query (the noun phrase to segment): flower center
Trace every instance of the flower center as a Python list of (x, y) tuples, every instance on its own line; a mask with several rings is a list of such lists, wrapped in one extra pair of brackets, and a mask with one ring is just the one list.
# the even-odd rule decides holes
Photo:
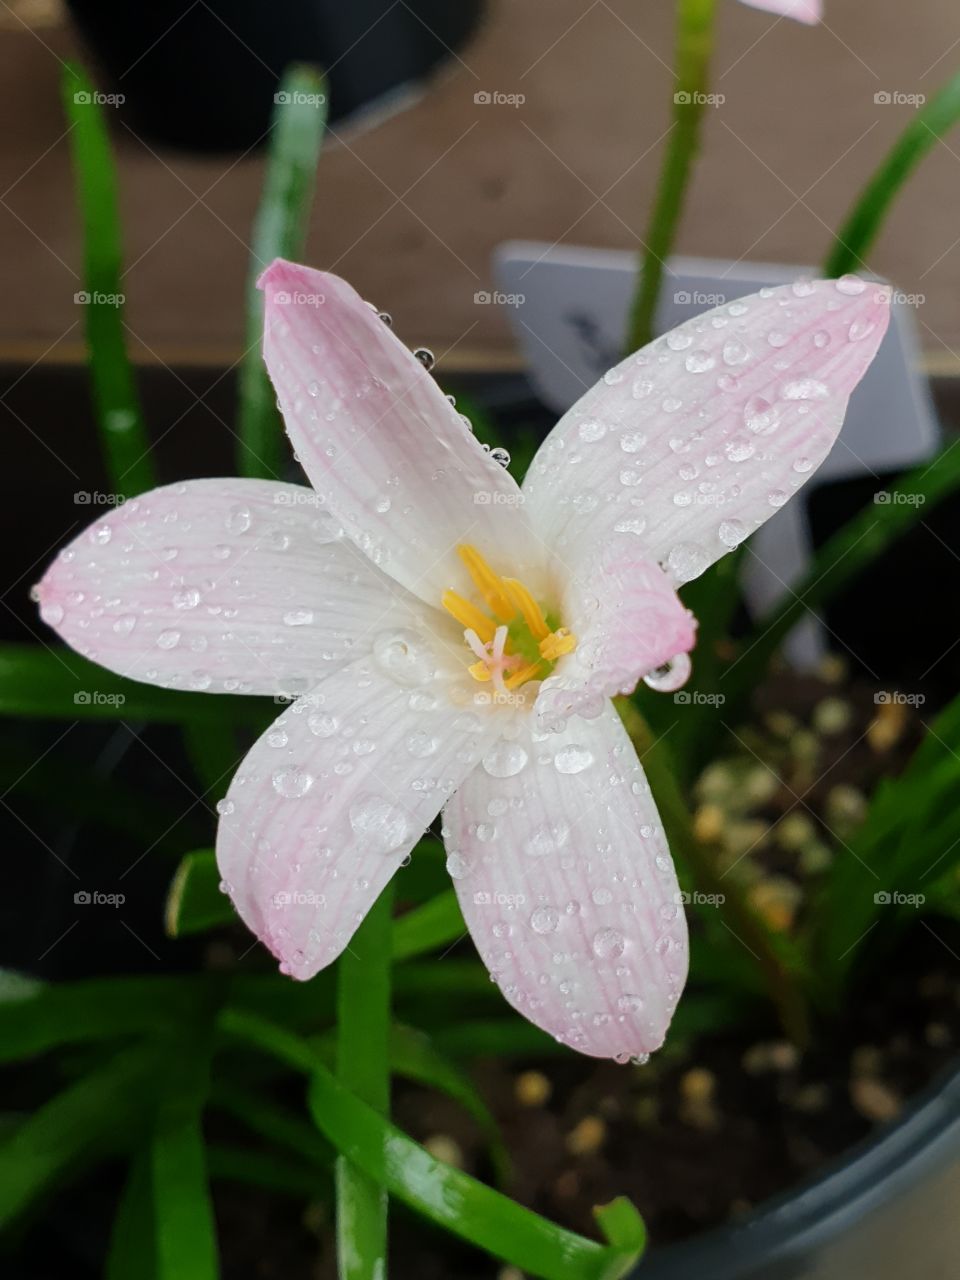
[(442, 605), (464, 628), (464, 639), (477, 660), (467, 668), (476, 681), (492, 682), (497, 693), (505, 693), (516, 689), (531, 679), (542, 680), (551, 672), (557, 660), (576, 649), (576, 638), (536, 601), (525, 585), (517, 579), (497, 575), (473, 546), (462, 545), (456, 548), (489, 614), (451, 589), (443, 592)]

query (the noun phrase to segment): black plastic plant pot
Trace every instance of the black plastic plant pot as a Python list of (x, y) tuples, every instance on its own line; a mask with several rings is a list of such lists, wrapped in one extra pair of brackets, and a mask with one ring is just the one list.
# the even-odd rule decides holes
[(960, 1248), (960, 1073), (960, 1066), (920, 1094), (898, 1122), (861, 1144), (815, 1179), (765, 1204), (739, 1222), (650, 1254), (635, 1273), (636, 1280), (823, 1280), (903, 1280), (904, 1276), (941, 1280), (957, 1275)]
[(327, 69), (332, 120), (348, 116), (423, 78), (462, 45), (476, 26), (483, 0), (410, 0), (400, 5), (387, 0), (249, 0), (157, 0), (149, 4), (131, 4), (118, 0), (67, 0), (75, 19), (108, 81), (102, 87), (124, 96), (120, 107), (134, 131), (160, 143), (198, 151), (245, 149), (256, 145), (267, 130), (280, 75), (293, 62), (309, 62)]

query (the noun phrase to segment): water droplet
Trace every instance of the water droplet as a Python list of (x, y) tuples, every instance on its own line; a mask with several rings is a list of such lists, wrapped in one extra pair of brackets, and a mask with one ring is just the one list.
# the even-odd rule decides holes
[(725, 364), (729, 366), (736, 366), (744, 363), (750, 358), (750, 352), (746, 345), (738, 340), (732, 339), (725, 343), (722, 352), (722, 357)]
[(116, 619), (113, 624), (113, 631), (118, 634), (123, 635), (130, 634), (135, 628), (137, 621), (136, 615), (125, 615)]
[(685, 361), (685, 367), (689, 373), (701, 373), (706, 372), (714, 368), (716, 362), (715, 357), (708, 352), (703, 350), (697, 350), (689, 354)]
[(407, 687), (425, 683), (435, 675), (435, 664), (431, 650), (423, 636), (409, 629), (397, 629), (379, 633), (374, 639), (373, 648), (374, 657), (382, 669), (400, 685)]
[(693, 340), (692, 336), (686, 333), (681, 329), (670, 331), (666, 336), (666, 343), (671, 350), (676, 351), (680, 351), (689, 348), (692, 344)]
[(528, 754), (524, 747), (518, 743), (505, 740), (501, 740), (492, 747), (482, 759), (483, 767), (490, 776), (497, 778), (505, 778), (515, 776), (524, 768), (528, 760)]
[(698, 577), (707, 567), (710, 562), (710, 558), (704, 548), (697, 543), (677, 543), (670, 551), (667, 558), (667, 567), (678, 582), (686, 582)]
[(499, 446), (490, 449), (490, 458), (505, 469), (509, 467), (511, 460), (511, 455), (507, 449)]
[(820, 330), (814, 334), (813, 342), (818, 349), (822, 349), (828, 346), (831, 340), (830, 333), (824, 330)]
[(741, 520), (731, 519), (721, 522), (717, 533), (722, 543), (731, 549), (737, 548), (747, 535), (747, 529)]
[(780, 419), (779, 407), (761, 396), (754, 396), (749, 399), (744, 408), (744, 422), (748, 429), (755, 434), (764, 435), (771, 434), (778, 427)]
[(550, 856), (554, 854), (566, 844), (569, 838), (570, 830), (566, 823), (561, 822), (552, 824), (548, 823), (541, 824), (533, 831), (525, 844), (525, 851), (529, 856), (536, 857)]
[(586, 442), (594, 442), (600, 440), (606, 434), (607, 428), (604, 423), (594, 420), (589, 420), (580, 424), (578, 431), (579, 438)]
[(615, 523), (615, 532), (632, 533), (636, 535), (642, 535), (647, 527), (647, 522), (645, 518), (641, 517), (634, 517), (621, 520)]
[(233, 813), (235, 809), (235, 805), (233, 801), (227, 798), (223, 798), (216, 803), (216, 811), (221, 816), (228, 816)]
[(644, 682), (651, 688), (658, 692), (673, 692), (681, 687), (689, 678), (692, 668), (691, 660), (688, 654), (684, 653), (675, 656), (668, 662), (648, 673), (644, 678)]
[(857, 276), (850, 274), (846, 274), (836, 281), (836, 289), (841, 293), (848, 296), (857, 296), (863, 293), (866, 288), (866, 282)]
[(436, 360), (434, 353), (430, 349), (424, 348), (416, 348), (413, 352), (414, 357), (428, 370), (432, 370), (435, 364)]
[(440, 743), (440, 739), (426, 732), (416, 732), (409, 737), (406, 744), (409, 755), (419, 759), (426, 758), (436, 753)]
[(306, 794), (314, 783), (313, 775), (297, 766), (276, 771), (272, 776), (272, 784), (275, 791), (280, 795), (286, 798), (299, 798)]
[(410, 824), (405, 812), (388, 800), (374, 796), (363, 796), (350, 807), (349, 818), (351, 827), (367, 849), (382, 854), (389, 854), (396, 850), (407, 840), (410, 833)]
[(593, 937), (593, 950), (599, 959), (611, 959), (616, 958), (623, 954), (625, 947), (625, 940), (622, 934), (614, 929), (607, 928), (599, 931)]
[(594, 755), (588, 748), (574, 744), (564, 746), (554, 755), (554, 765), (558, 772), (565, 775), (574, 775), (586, 770), (594, 761)]
[(530, 923), (533, 931), (541, 935), (554, 932), (559, 928), (560, 914), (556, 908), (547, 906), (540, 906), (534, 910), (530, 918)]
[(875, 331), (876, 327), (875, 322), (868, 320), (857, 320), (852, 323), (848, 330), (848, 339), (853, 342), (864, 340)]
[(169, 650), (174, 648), (180, 642), (181, 634), (178, 630), (172, 629), (166, 629), (158, 634), (156, 642), (157, 646), (164, 650)]
[(105, 545), (111, 541), (112, 535), (112, 530), (110, 526), (106, 524), (92, 527), (88, 534), (89, 540), (97, 545)]
[(51, 626), (57, 626), (62, 620), (64, 616), (64, 611), (62, 606), (56, 603), (45, 603), (40, 605), (40, 615), (44, 622)]
[(798, 401), (821, 400), (829, 397), (829, 389), (824, 382), (811, 378), (803, 378), (788, 382), (784, 386), (782, 392), (784, 398), (791, 401)]
[(285, 625), (294, 627), (312, 624), (314, 620), (314, 614), (312, 610), (303, 608), (287, 611), (283, 616), (283, 621)]
[(465, 878), (469, 873), (469, 866), (465, 859), (458, 853), (454, 852), (448, 855), (446, 859), (446, 869), (449, 875), (455, 880)]
[(339, 720), (331, 714), (317, 712), (309, 716), (307, 723), (310, 731), (315, 737), (326, 738), (333, 736), (339, 728)]
[(199, 590), (195, 588), (187, 588), (176, 593), (173, 598), (174, 607), (180, 610), (187, 610), (195, 608), (199, 603), (201, 598)]
[(252, 516), (249, 508), (243, 505), (237, 505), (232, 507), (226, 521), (226, 529), (233, 534), (241, 534), (246, 532), (250, 529), (252, 522)]
[(621, 450), (627, 453), (637, 453), (644, 447), (647, 441), (647, 436), (643, 433), (638, 431), (634, 431), (623, 434), (620, 438), (620, 446)]

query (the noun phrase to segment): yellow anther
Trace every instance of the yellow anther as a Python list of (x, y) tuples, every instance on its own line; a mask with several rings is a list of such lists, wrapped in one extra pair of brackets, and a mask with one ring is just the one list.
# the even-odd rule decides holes
[(542, 664), (540, 660), (528, 664), (510, 675), (504, 682), (505, 687), (510, 690), (517, 688), (523, 684), (537, 673)]
[(473, 629), (485, 644), (493, 640), (496, 629), (495, 623), (474, 605), (452, 590), (447, 590), (442, 595), (441, 602), (444, 608), (466, 629)]
[(490, 609), (501, 622), (508, 623), (513, 619), (516, 610), (505, 593), (503, 584), (499, 576), (491, 569), (482, 556), (474, 547), (467, 545), (460, 545), (457, 550), (477, 589)]
[(505, 594), (520, 613), (534, 639), (541, 641), (550, 636), (550, 630), (539, 606), (523, 583), (516, 579), (503, 577), (501, 581)]
[(561, 656), (573, 652), (576, 647), (576, 637), (565, 628), (561, 628), (542, 639), (539, 646), (542, 657), (546, 660), (551, 662), (555, 661)]
[(492, 676), (489, 668), (484, 661), (479, 661), (467, 667), (469, 674), (476, 680), (482, 682), (491, 680)]

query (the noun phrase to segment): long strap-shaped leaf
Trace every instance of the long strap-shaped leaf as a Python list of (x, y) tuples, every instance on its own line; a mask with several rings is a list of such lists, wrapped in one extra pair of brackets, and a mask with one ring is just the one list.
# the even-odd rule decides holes
[[(390, 1073), (389, 1050), (391, 987), (390, 935), (394, 885), (388, 883), (342, 955), (338, 965), (336, 1073), (378, 1118), (389, 1114)], [(369, 1170), (353, 1161), (342, 1149), (335, 1168), (337, 1203), (337, 1248), (340, 1280), (381, 1280), (386, 1274), (387, 1230), (387, 1194), (382, 1182), (370, 1176)]]
[(956, 73), (927, 103), (918, 110), (858, 199), (839, 232), (825, 264), (825, 274), (832, 278), (863, 268), (865, 255), (874, 241), (895, 198), (916, 166), (941, 138), (960, 121), (960, 73)]
[(121, 238), (116, 176), (109, 138), (95, 88), (79, 67), (66, 65), (62, 79), (62, 94), (67, 120), (83, 229), (84, 253), (84, 288), (75, 295), (83, 307), (96, 413), (103, 453), (112, 485), (117, 493), (129, 496), (154, 487), (155, 479), (143, 414), (127, 349), (123, 316), (124, 299), (121, 266)]
[(384, 1186), (389, 1193), (434, 1222), (489, 1253), (543, 1280), (618, 1280), (631, 1270), (645, 1247), (645, 1231), (640, 1217), (627, 1200), (619, 1199), (597, 1211), (598, 1221), (609, 1242), (605, 1246), (562, 1228), (458, 1170), (445, 1165), (367, 1106), (323, 1067), (306, 1041), (263, 1018), (230, 1008), (220, 1016), (221, 1030), (256, 1046), (310, 1077), (310, 1108), (320, 1130), (351, 1161)]
[(317, 165), (326, 119), (326, 85), (323, 75), (308, 66), (294, 66), (286, 72), (276, 98), (263, 193), (253, 230), (252, 261), (247, 290), (246, 350), (240, 373), (238, 472), (247, 477), (276, 479), (280, 474), (284, 458), (283, 432), (275, 396), (262, 359), (263, 301), (255, 281), (275, 257), (300, 258), (303, 253)]

